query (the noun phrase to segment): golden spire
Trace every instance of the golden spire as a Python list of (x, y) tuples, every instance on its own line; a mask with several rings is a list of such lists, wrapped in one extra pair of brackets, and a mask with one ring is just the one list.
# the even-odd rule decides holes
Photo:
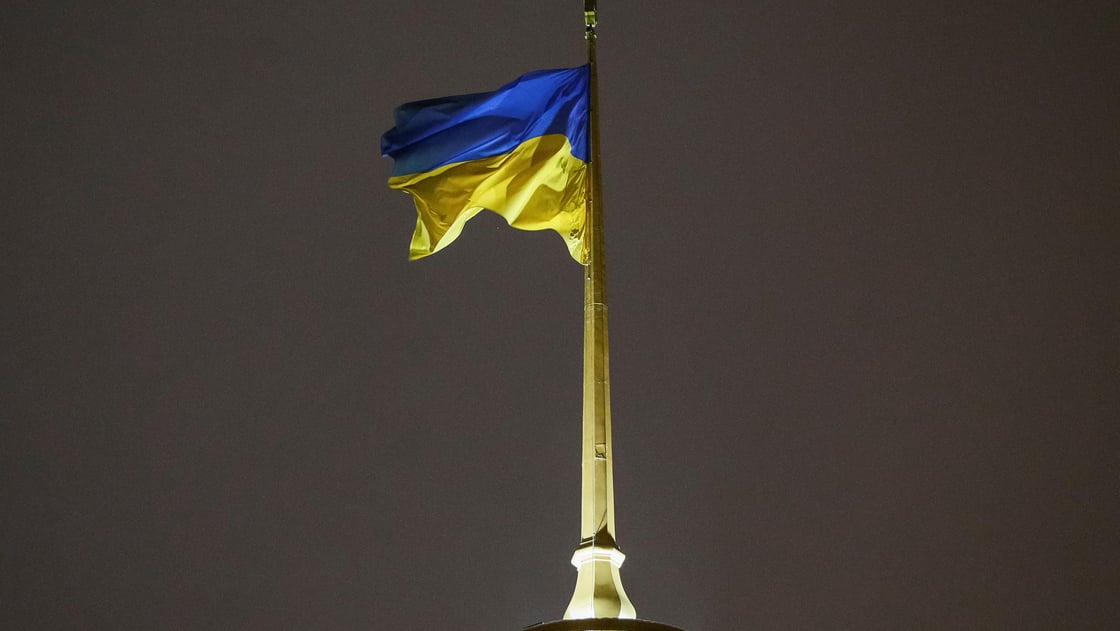
[(590, 72), (590, 99), (591, 185), (588, 194), (586, 230), (590, 261), (585, 267), (583, 391), (582, 490), (581, 542), (571, 561), (578, 571), (574, 594), (564, 615), (564, 619), (619, 618), (636, 618), (635, 610), (622, 587), (619, 569), (625, 557), (616, 545), (612, 463), (607, 312), (603, 238), (602, 183), (600, 166), (596, 52), (596, 0), (585, 0), (585, 20)]

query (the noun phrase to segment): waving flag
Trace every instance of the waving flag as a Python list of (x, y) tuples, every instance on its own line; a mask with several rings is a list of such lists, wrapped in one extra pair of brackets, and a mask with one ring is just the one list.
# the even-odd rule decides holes
[(395, 160), (389, 187), (410, 193), (419, 214), (410, 249), (410, 259), (418, 259), (442, 249), (459, 236), (465, 223), (484, 208), (503, 216), (512, 227), (527, 230), (553, 229), (565, 239), (572, 257), (582, 264), (589, 260), (584, 241), (589, 143), (588, 133), (589, 67), (568, 69), (536, 71), (523, 76), (493, 92), (447, 97), (404, 104), (395, 110), (395, 127), (382, 136), (382, 154)]

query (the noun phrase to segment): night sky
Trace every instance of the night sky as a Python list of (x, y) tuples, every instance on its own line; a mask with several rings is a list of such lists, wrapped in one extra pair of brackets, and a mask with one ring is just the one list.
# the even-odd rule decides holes
[[(391, 162), (379, 156), (379, 140), (401, 102), (496, 88), (524, 72), (585, 62), (580, 0), (325, 2), (296, 3), (7, 2), (0, 11), (0, 244), (0, 538), (0, 627), (7, 629), (513, 630), (562, 616), (576, 579), (569, 560), (579, 540), (582, 275), (556, 234), (513, 231), (495, 214), (479, 214), (450, 248), (417, 263), (406, 259), (416, 213), (408, 197), (385, 186)], [(617, 511), (623, 582), (640, 616), (696, 631), (738, 629), (1117, 629), (1120, 615), (1120, 8), (1113, 2), (789, 2), (601, 0), (599, 45)]]

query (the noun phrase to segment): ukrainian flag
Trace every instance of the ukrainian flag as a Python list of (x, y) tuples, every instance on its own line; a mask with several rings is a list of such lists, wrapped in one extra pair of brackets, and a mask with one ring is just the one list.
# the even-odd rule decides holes
[(389, 186), (412, 194), (419, 216), (409, 252), (413, 261), (442, 249), (458, 237), (467, 221), (485, 208), (503, 216), (512, 227), (527, 230), (555, 229), (565, 240), (572, 257), (585, 264), (589, 256), (584, 244), (587, 174), (589, 159), (588, 117), (589, 103), (589, 66), (579, 68), (536, 71), (523, 76), (493, 92), (447, 97), (404, 104), (395, 110), (395, 127), (382, 136), (382, 154), (395, 160)]

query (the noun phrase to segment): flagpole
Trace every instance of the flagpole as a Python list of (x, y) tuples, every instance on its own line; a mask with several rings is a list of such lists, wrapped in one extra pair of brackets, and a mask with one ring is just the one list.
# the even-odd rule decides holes
[(564, 615), (564, 619), (621, 618), (636, 618), (635, 610), (622, 587), (619, 569), (625, 557), (616, 545), (609, 390), (609, 366), (603, 225), (601, 164), (599, 146), (598, 76), (596, 58), (597, 0), (585, 0), (584, 11), (590, 82), (589, 128), (591, 149), (590, 175), (591, 181), (587, 196), (586, 238), (590, 259), (584, 269), (584, 356), (582, 441), (581, 542), (571, 561), (577, 569), (577, 580), (573, 596)]

